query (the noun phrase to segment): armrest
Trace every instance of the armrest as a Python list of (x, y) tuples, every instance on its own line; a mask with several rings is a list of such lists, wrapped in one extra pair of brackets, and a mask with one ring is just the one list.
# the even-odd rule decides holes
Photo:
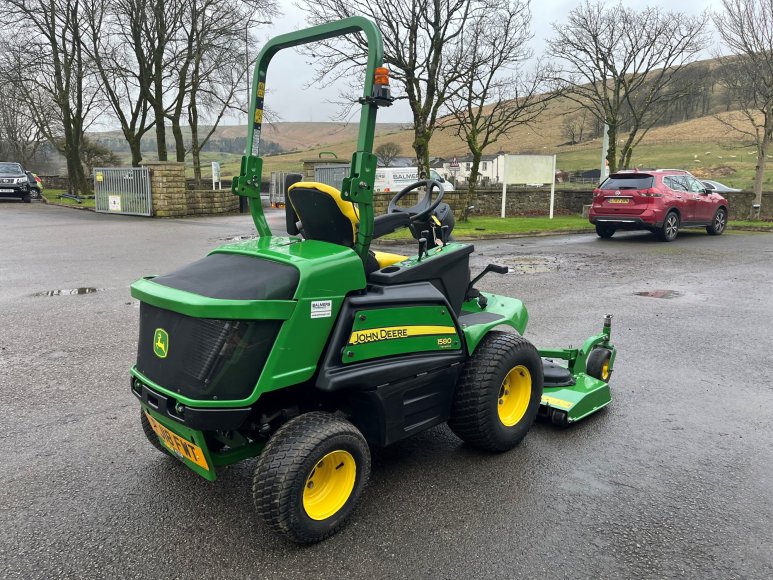
[(374, 218), (374, 230), (373, 239), (375, 239), (393, 232), (402, 227), (407, 227), (410, 223), (410, 218), (409, 214), (401, 212), (395, 212), (395, 213), (380, 215)]

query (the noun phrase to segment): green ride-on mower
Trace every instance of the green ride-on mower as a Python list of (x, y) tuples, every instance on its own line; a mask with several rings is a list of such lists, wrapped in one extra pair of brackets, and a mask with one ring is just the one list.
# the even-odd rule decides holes
[[(506, 273), (505, 267), (490, 265), (471, 281), (469, 261), (473, 246), (452, 240), (453, 216), (443, 197), (442, 184), (429, 180), (416, 183), (394, 196), (386, 214), (374, 218), (373, 189), (377, 160), (372, 150), (377, 108), (392, 103), (379, 29), (367, 19), (356, 17), (280, 36), (270, 40), (258, 57), (252, 87), (251, 122), (240, 176), (233, 179), (233, 193), (248, 197), (259, 238), (221, 246), (202, 259), (166, 275), (143, 278), (132, 285), (132, 295), (141, 302), (138, 359), (131, 371), (131, 390), (141, 403), (141, 425), (150, 443), (210, 481), (221, 467), (257, 456), (252, 490), (257, 510), (271, 528), (302, 544), (319, 541), (338, 531), (355, 507), (370, 475), (370, 447), (384, 447), (444, 422), (466, 443), (486, 451), (501, 452), (517, 446), (540, 414), (561, 425), (577, 421), (611, 402), (608, 383), (615, 357), (608, 315), (601, 332), (576, 349), (537, 349), (523, 337), (529, 316), (521, 300), (479, 291), (474, 285), (486, 272)], [(369, 48), (357, 149), (341, 189), (291, 176), (286, 182), (286, 236), (272, 236), (260, 202), (262, 159), (258, 157), (267, 67), (278, 50), (346, 34), (363, 34)], [(370, 251), (372, 240), (406, 226), (418, 241), (416, 255), (404, 256)], [(400, 204), (408, 195), (422, 197), (411, 208)]]

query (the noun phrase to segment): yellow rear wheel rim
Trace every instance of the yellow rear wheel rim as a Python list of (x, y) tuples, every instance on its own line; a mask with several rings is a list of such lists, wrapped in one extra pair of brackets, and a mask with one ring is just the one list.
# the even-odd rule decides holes
[(501, 422), (505, 426), (510, 427), (516, 424), (522, 419), (526, 412), (530, 401), (532, 380), (529, 370), (524, 365), (518, 365), (510, 370), (504, 379), (500, 388), (498, 400), (498, 415)]
[(356, 477), (356, 463), (353, 457), (349, 452), (342, 450), (337, 450), (327, 454), (317, 462), (306, 480), (303, 493), (303, 507), (308, 517), (314, 520), (324, 520), (334, 515), (345, 505), (353, 490)]

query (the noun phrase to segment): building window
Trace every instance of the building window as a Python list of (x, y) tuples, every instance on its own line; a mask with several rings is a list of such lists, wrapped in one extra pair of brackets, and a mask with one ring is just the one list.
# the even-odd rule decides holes
[(468, 173), (471, 169), (471, 163), (467, 162), (469, 163), (464, 164), (466, 165), (466, 171), (468, 171)]
[(482, 170), (485, 171), (487, 170), (487, 163), (488, 162), (484, 161), (482, 163)]

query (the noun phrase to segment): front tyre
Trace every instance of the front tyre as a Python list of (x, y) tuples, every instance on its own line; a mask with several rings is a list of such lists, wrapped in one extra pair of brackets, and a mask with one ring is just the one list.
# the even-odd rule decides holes
[(592, 350), (588, 356), (586, 364), (586, 374), (593, 377), (608, 383), (611, 376), (610, 364), (611, 356), (611, 352), (605, 348), (597, 347)]
[(328, 413), (314, 412), (298, 416), (281, 427), (270, 439), (256, 465), (253, 481), (253, 498), (258, 513), (270, 528), (297, 543), (313, 543), (323, 540), (339, 530), (356, 507), (370, 474), (370, 453), (363, 435), (348, 421)]
[(466, 363), (457, 387), (448, 424), (455, 434), (472, 446), (489, 451), (500, 452), (512, 449), (524, 438), (536, 418), (543, 390), (543, 373), (542, 360), (536, 348), (525, 339), (515, 334), (492, 331), (481, 341), (470, 359)]
[(707, 233), (710, 235), (721, 235), (724, 231), (726, 227), (727, 221), (727, 211), (723, 208), (719, 208), (716, 212), (714, 216), (710, 225), (706, 227)]

